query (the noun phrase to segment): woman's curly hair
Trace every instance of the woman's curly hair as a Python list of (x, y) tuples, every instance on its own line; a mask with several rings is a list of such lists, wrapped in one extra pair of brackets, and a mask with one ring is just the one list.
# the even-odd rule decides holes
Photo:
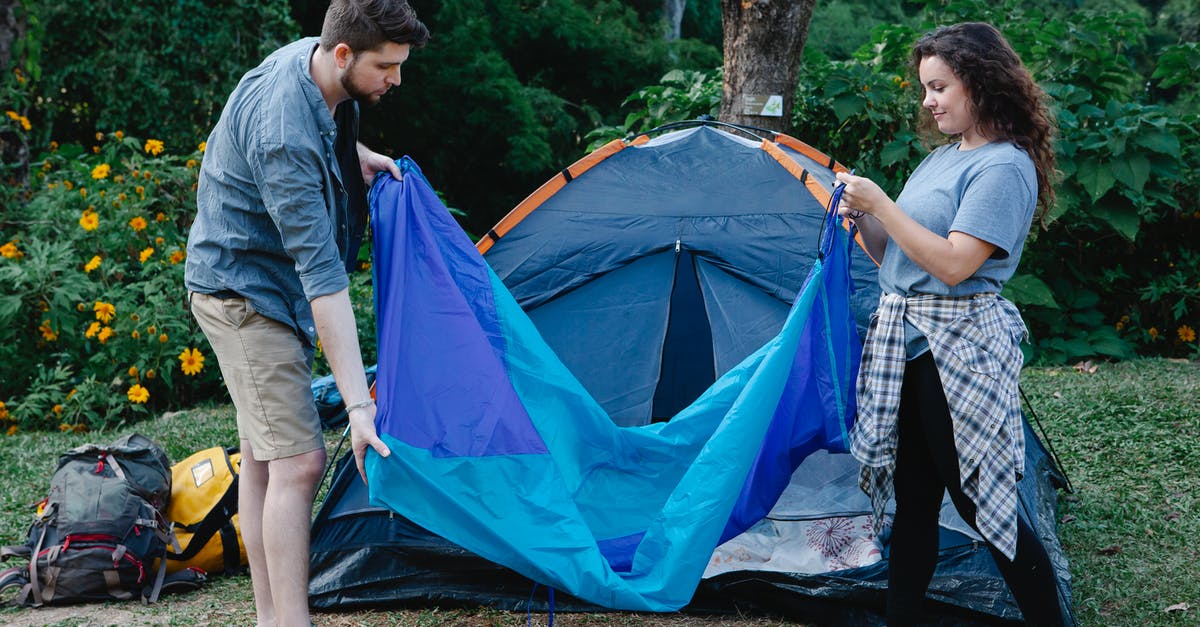
[[(968, 22), (941, 27), (922, 36), (914, 46), (910, 60), (914, 75), (922, 59), (936, 56), (947, 64), (967, 89), (972, 109), (982, 132), (993, 140), (1008, 140), (1023, 148), (1033, 160), (1037, 174), (1038, 199), (1043, 215), (1055, 202), (1054, 182), (1055, 158), (1053, 143), (1057, 126), (1047, 103), (1048, 98), (1009, 43), (997, 29), (986, 23)], [(922, 115), (923, 129), (936, 128), (931, 115)]]

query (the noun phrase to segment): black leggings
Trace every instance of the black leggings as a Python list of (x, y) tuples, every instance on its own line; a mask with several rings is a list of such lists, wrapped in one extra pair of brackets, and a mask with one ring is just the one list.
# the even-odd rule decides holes
[[(924, 598), (934, 572), (938, 553), (938, 521), (944, 489), (948, 489), (952, 501), (961, 517), (975, 529), (976, 506), (961, 490), (953, 428), (943, 388), (932, 355), (928, 352), (908, 363), (904, 377), (899, 414), (899, 438), (895, 475), (896, 513), (892, 530), (887, 599), (887, 625), (921, 625)], [(1055, 577), (1046, 551), (1029, 525), (1018, 516), (1019, 524), (1015, 559), (1011, 561), (989, 544), (991, 553), (1028, 625), (1063, 625)]]

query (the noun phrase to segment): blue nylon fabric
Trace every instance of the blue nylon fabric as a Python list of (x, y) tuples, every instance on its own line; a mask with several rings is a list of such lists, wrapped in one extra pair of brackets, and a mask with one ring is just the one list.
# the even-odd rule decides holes
[(624, 610), (673, 611), (688, 603), (718, 542), (761, 518), (775, 502), (799, 460), (818, 447), (844, 450), (844, 434), (853, 416), (852, 391), (856, 333), (849, 311), (845, 232), (831, 224), (826, 230), (829, 254), (813, 268), (779, 334), (717, 380), (703, 395), (668, 422), (638, 427), (618, 427), (547, 346), (532, 323), (439, 202), (413, 162), (405, 158), (405, 181), (378, 178), (372, 192), (380, 360), (377, 372), (378, 430), (393, 451), (387, 459), (368, 453), (367, 470), (372, 503), (389, 508), (466, 549), (538, 581), (599, 605)]

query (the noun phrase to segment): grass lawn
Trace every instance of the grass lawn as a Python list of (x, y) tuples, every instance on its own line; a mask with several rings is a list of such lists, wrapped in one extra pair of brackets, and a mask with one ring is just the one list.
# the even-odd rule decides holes
[[(1200, 468), (1200, 362), (1149, 360), (1101, 365), (1093, 372), (1071, 368), (1027, 368), (1022, 375), (1024, 389), (1074, 485), (1074, 494), (1061, 494), (1059, 532), (1071, 565), (1077, 615), (1082, 625), (1200, 625), (1200, 556), (1195, 542), (1200, 533), (1200, 509), (1197, 502)], [(40, 433), (0, 437), (0, 456), (4, 469), (0, 492), (0, 545), (23, 542), (31, 515), (28, 505), (44, 496), (59, 453), (86, 442), (108, 442), (129, 431), (138, 431), (160, 442), (175, 461), (204, 446), (234, 444), (237, 439), (229, 406), (214, 406), (166, 415), (111, 433), (70, 434)], [(165, 598), (156, 606), (116, 603), (35, 610), (0, 607), (0, 625), (205, 625), (254, 624), (249, 582), (245, 577), (214, 578), (201, 592)], [(486, 610), (427, 610), (326, 613), (313, 615), (317, 625), (525, 625), (526, 614)], [(563, 625), (756, 626), (796, 624), (773, 617), (662, 615), (619, 613), (556, 615), (555, 622)], [(340, 434), (326, 434), (332, 450)], [(546, 624), (545, 615), (533, 617), (533, 624)]]

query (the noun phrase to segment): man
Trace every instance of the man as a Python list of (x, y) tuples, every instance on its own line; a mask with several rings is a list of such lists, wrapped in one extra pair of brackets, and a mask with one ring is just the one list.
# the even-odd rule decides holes
[(405, 0), (332, 0), (319, 38), (302, 39), (277, 50), (241, 79), (207, 141), (197, 192), (198, 214), (190, 232), (185, 277), (192, 310), (214, 350), (236, 409), (242, 460), (239, 494), (240, 523), (251, 569), (258, 625), (310, 625), (307, 600), (310, 517), (313, 499), (326, 459), (321, 427), (310, 389), (311, 366), (318, 336), (349, 412), (353, 452), (361, 474), (368, 445), (384, 457), (390, 453), (374, 428), (375, 406), (368, 391), (348, 290), (347, 266), (355, 259), (365, 220), (365, 186), (377, 171), (401, 177), (394, 161), (357, 143), (358, 103), (373, 104), (401, 80), (400, 68), (412, 48), (422, 46), (430, 35)]

